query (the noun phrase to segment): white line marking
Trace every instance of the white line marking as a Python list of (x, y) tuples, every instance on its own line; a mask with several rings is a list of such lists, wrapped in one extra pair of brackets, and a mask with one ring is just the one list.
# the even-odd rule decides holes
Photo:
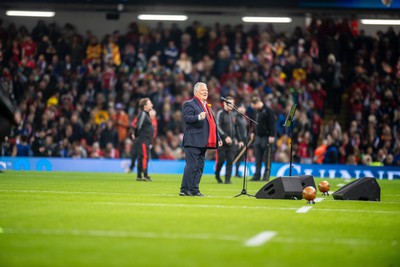
[(375, 210), (361, 210), (353, 209), (355, 210), (345, 209), (320, 209), (316, 208), (313, 210), (318, 211), (336, 212), (343, 212), (360, 213), (375, 213), (392, 214), (400, 214), (400, 211), (393, 211)]
[(94, 192), (88, 191), (84, 192), (80, 191), (69, 191), (49, 190), (6, 190), (2, 189), (4, 190), (0, 190), (0, 192), (11, 193), (9, 192), (22, 193), (41, 193), (62, 194), (77, 194), (98, 195), (136, 195), (157, 196), (178, 196), (178, 192), (177, 194), (138, 194), (134, 193), (116, 192)]
[[(301, 210), (302, 208), (299, 209), (295, 208), (273, 207), (267, 206), (229, 206), (217, 205), (195, 204), (172, 204), (150, 203), (138, 203), (116, 202), (93, 202), (93, 204), (108, 205), (115, 205), (138, 206), (142, 206), (165, 207), (179, 207), (212, 208), (233, 209), (237, 208), (248, 209), (255, 209), (276, 210)], [(355, 210), (347, 209), (349, 210), (343, 209), (317, 209), (313, 209), (320, 211), (339, 212), (348, 212), (371, 213), (379, 213), (396, 214), (400, 214), (400, 211), (394, 211), (372, 210)], [(303, 208), (311, 209), (314, 206), (304, 206)]]
[[(173, 194), (147, 194), (139, 193), (141, 194), (136, 193), (120, 192), (92, 192), (88, 191), (84, 192), (76, 191), (70, 191), (48, 190), (10, 190), (0, 189), (0, 192), (7, 193), (40, 193), (61, 194), (66, 194), (91, 195), (123, 195), (142, 196), (146, 196), (167, 197), (179, 197), (179, 193)], [(214, 198), (232, 198), (232, 196), (208, 196), (207, 194), (207, 197)]]
[(336, 185), (339, 187), (342, 187), (346, 184), (340, 183)]
[(321, 202), (325, 199), (323, 198), (316, 198), (315, 197), (314, 202)]
[[(290, 208), (258, 206), (233, 206), (211, 205), (202, 205), (180, 204), (171, 204), (149, 203), (137, 203), (115, 202), (96, 202), (93, 204), (120, 205), (143, 206), (185, 207), (215, 208), (232, 208), (255, 209), (278, 210), (295, 210), (298, 208)], [(152, 196), (165, 197), (165, 196), (180, 197), (176, 194), (147, 194), (127, 193), (105, 192), (86, 192), (64, 191), (37, 190), (10, 190), (0, 189), (0, 192), (8, 192), (31, 193), (44, 193), (67, 194), (83, 194), (96, 195), (94, 194), (103, 195), (120, 195), (143, 196)], [(395, 214), (400, 214), (400, 211), (371, 210), (366, 210), (326, 209), (314, 209), (318, 211), (341, 212), (345, 212), (372, 213)], [(400, 202), (378, 202), (370, 201), (369, 204), (400, 204)], [(232, 198), (229, 196), (215, 196), (215, 198)], [(331, 199), (324, 199), (327, 201), (338, 201)]]
[(273, 239), (273, 242), (286, 243), (303, 243), (312, 244), (310, 243), (319, 244), (323, 244), (327, 245), (332, 244), (340, 244), (353, 246), (356, 245), (366, 245), (375, 246), (381, 244), (389, 244), (393, 245), (393, 241), (389, 240), (379, 240), (357, 239), (329, 239), (324, 238), (316, 239), (317, 238), (311, 239), (306, 238), (308, 239), (303, 240), (300, 238), (290, 238), (278, 237)]
[(241, 190), (239, 189), (222, 189), (208, 188), (207, 191), (215, 191), (230, 192), (237, 192)]
[(311, 206), (304, 206), (300, 208), (295, 212), (298, 213), (306, 213), (313, 207)]
[(112, 231), (102, 230), (88, 230), (68, 229), (64, 230), (60, 229), (18, 229), (6, 228), (3, 234), (12, 234), (35, 235), (65, 235), (89, 237), (101, 237), (124, 238), (137, 238), (160, 239), (185, 239), (194, 240), (192, 239), (201, 240), (211, 240), (234, 241), (241, 241), (242, 239), (237, 236), (229, 235), (195, 234), (171, 233), (143, 232), (122, 231), (118, 231), (110, 230)]
[(295, 210), (298, 208), (285, 208), (281, 207), (259, 206), (238, 206), (234, 205), (232, 206), (216, 205), (196, 204), (173, 204), (151, 203), (137, 203), (117, 202), (93, 202), (93, 204), (108, 205), (117, 205), (138, 206), (144, 206), (165, 207), (187, 207), (194, 208), (192, 207), (203, 208), (214, 208), (233, 209), (237, 208), (250, 209), (258, 209), (277, 210)]
[[(243, 242), (243, 238), (233, 235), (216, 235), (200, 233), (196, 234), (171, 233), (144, 232), (105, 230), (100, 230), (60, 229), (32, 229), (10, 228), (3, 228), (3, 234), (10, 235), (34, 235), (57, 236), (97, 237), (104, 238), (132, 238), (155, 239), (168, 239), (177, 240), (181, 239), (186, 240), (212, 240), (238, 242)], [(382, 240), (360, 239), (344, 239), (336, 238), (332, 239), (324, 237), (320, 238), (306, 239), (303, 237), (294, 238), (276, 237), (276, 232), (271, 231), (267, 231), (259, 234), (252, 238), (245, 241), (245, 246), (259, 246), (271, 240), (271, 242), (308, 244), (312, 243), (317, 244), (340, 244), (353, 246), (356, 245), (365, 245), (374, 246), (382, 244), (385, 245), (398, 246), (398, 240)]]
[(276, 237), (276, 232), (272, 231), (264, 231), (253, 237), (247, 240), (246, 239), (245, 246), (251, 247), (260, 246), (272, 239), (275, 235)]

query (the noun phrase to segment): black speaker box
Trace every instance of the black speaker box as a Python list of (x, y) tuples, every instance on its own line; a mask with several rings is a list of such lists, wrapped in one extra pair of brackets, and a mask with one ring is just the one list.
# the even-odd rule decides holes
[[(302, 192), (303, 188), (302, 183), (306, 184), (310, 182), (310, 178), (302, 179), (298, 176), (291, 177), (279, 177), (272, 180), (265, 185), (256, 193), (255, 197), (259, 199), (302, 199)], [(314, 186), (315, 188), (315, 183)]]
[(378, 183), (375, 178), (365, 177), (366, 178), (361, 178), (354, 181), (344, 186), (336, 191), (332, 194), (333, 198), (339, 200), (353, 200), (376, 201), (380, 201), (380, 187)]
[(301, 185), (303, 189), (308, 186), (311, 186), (315, 188), (316, 190), (316, 187), (314, 179), (312, 175), (302, 175), (298, 176), (294, 176), (294, 177), (298, 177), (300, 180)]

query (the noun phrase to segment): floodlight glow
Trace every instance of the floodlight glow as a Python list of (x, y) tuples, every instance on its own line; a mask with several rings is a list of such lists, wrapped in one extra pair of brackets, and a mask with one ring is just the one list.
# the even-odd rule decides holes
[(293, 20), (289, 17), (242, 17), (242, 21), (244, 22), (263, 23), (291, 23), (292, 21)]
[(140, 14), (138, 17), (139, 20), (146, 20), (165, 21), (185, 21), (189, 18), (185, 15), (166, 15), (148, 14)]
[(386, 19), (361, 19), (361, 23), (365, 25), (400, 25), (400, 20)]
[(55, 12), (51, 11), (31, 11), (13, 10), (9, 10), (5, 12), (7, 16), (13, 16), (32, 17), (53, 17), (55, 16)]

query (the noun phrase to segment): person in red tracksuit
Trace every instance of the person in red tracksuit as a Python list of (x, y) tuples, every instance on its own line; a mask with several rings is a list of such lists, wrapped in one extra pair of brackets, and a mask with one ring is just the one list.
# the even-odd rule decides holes
[(137, 149), (137, 159), (138, 163), (137, 170), (137, 181), (152, 181), (148, 173), (148, 165), (150, 153), (150, 145), (151, 145), (154, 132), (154, 127), (149, 112), (153, 109), (153, 104), (149, 98), (144, 98), (139, 101), (139, 107), (141, 110), (137, 118), (137, 126), (134, 133), (132, 137), (135, 141), (134, 147)]
[[(125, 170), (125, 172), (130, 173), (132, 172), (135, 166), (137, 158), (138, 148), (137, 149), (138, 142), (133, 142), (131, 150), (131, 163), (129, 167)], [(158, 128), (158, 124), (156, 116), (156, 112), (153, 108), (149, 113), (150, 116), (152, 120), (152, 124), (154, 129), (153, 139), (155, 139), (157, 135)], [(133, 129), (136, 129), (137, 127), (137, 122), (138, 117), (135, 117), (131, 125)], [(132, 136), (133, 140), (135, 136), (133, 134)]]

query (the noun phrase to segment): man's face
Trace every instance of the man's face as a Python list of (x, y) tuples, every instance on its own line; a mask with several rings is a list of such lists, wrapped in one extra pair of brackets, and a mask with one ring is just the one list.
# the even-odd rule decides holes
[(246, 110), (247, 109), (243, 106), (240, 106), (238, 109), (238, 111), (244, 114), (245, 114)]
[(229, 112), (233, 109), (234, 104), (234, 100), (233, 99), (230, 99), (226, 101), (230, 103), (231, 104), (229, 104), (225, 102), (224, 103), (224, 109)]
[(262, 103), (263, 102), (259, 101), (255, 103), (253, 103), (251, 104), (252, 108), (256, 110), (260, 110), (262, 107)]
[(151, 109), (152, 111), (153, 105), (152, 103), (149, 99), (146, 104), (145, 106), (144, 104), (144, 110), (147, 112), (149, 112)]
[(195, 96), (199, 98), (202, 101), (206, 101), (208, 97), (208, 91), (207, 86), (206, 86), (202, 84), (198, 90), (196, 91)]

